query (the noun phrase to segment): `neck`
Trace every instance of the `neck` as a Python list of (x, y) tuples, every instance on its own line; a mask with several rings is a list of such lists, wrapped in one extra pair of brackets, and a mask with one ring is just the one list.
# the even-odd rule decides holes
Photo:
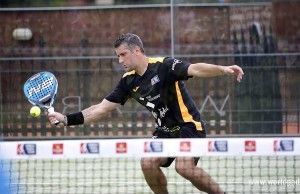
[(135, 70), (138, 75), (142, 76), (146, 71), (148, 67), (148, 59), (144, 54), (141, 58), (141, 61), (140, 59), (139, 64)]

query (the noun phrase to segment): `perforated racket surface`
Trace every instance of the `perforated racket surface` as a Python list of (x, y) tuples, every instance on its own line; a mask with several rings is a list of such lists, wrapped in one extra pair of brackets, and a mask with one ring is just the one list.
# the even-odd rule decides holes
[[(57, 91), (58, 87), (58, 83), (57, 80), (53, 74), (49, 72), (40, 72), (30, 77), (25, 83), (23, 89), (25, 95), (27, 99), (31, 104), (36, 105), (47, 110), (49, 113), (54, 112), (54, 108), (52, 107)], [(55, 125), (56, 124), (60, 123), (57, 121), (55, 121)]]
[(25, 95), (29, 102), (33, 104), (33, 105), (37, 105), (41, 107), (47, 108), (48, 106), (52, 106), (55, 96), (57, 92), (58, 84), (57, 80), (53, 74), (49, 72), (41, 72), (36, 74), (31, 77), (25, 82), (23, 90)]

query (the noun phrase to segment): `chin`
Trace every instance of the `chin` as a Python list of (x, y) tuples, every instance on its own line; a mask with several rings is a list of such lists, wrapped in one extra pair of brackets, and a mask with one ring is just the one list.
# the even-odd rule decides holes
[(128, 72), (132, 71), (133, 70), (129, 68), (125, 68), (125, 71)]

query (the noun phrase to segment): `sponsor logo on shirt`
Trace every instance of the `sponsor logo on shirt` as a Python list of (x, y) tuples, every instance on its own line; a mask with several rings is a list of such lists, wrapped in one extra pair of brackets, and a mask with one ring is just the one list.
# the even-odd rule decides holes
[(172, 66), (172, 69), (174, 72), (176, 64), (181, 63), (183, 62), (177, 59), (174, 59)]
[(168, 107), (163, 107), (158, 109), (160, 116), (160, 118), (164, 118), (168, 110), (169, 110)]
[(36, 155), (36, 144), (17, 144), (17, 155)]
[(154, 85), (160, 81), (159, 77), (158, 76), (157, 74), (156, 76), (154, 76), (151, 80), (151, 85)]
[(157, 95), (153, 97), (151, 96), (150, 95), (146, 97), (149, 102), (150, 100), (150, 102), (155, 100), (159, 98), (160, 98), (160, 94)]
[(274, 140), (273, 144), (273, 148), (275, 152), (288, 151), (294, 151), (294, 141), (292, 140)]
[(137, 87), (133, 88), (133, 91), (136, 92), (139, 88), (139, 86), (135, 86)]

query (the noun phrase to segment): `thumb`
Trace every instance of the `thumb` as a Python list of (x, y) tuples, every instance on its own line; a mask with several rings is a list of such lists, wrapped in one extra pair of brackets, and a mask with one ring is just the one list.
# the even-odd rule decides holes
[(231, 68), (230, 67), (226, 68), (226, 73), (229, 74), (233, 74), (234, 72), (235, 71)]

